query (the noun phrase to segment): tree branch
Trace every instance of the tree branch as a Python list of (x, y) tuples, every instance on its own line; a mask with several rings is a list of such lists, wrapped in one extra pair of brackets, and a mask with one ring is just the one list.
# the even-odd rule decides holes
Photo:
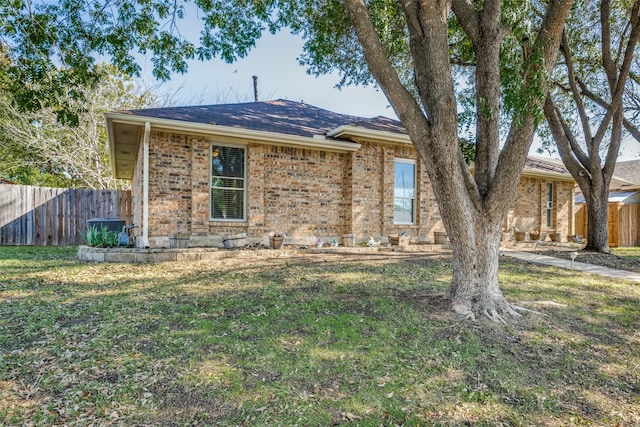
[(581, 189), (590, 188), (591, 172), (589, 165), (590, 158), (584, 153), (577, 144), (575, 138), (563, 118), (559, 110), (555, 105), (550, 95), (545, 102), (544, 109), (548, 124), (564, 164), (574, 178), (579, 184)]
[[(570, 91), (578, 111), (582, 126), (582, 130), (585, 136), (586, 141), (592, 141), (592, 138), (589, 119), (583, 104), (582, 99), (576, 80), (575, 72), (571, 55), (569, 43), (567, 37), (566, 32), (563, 31), (561, 49), (565, 60)], [(593, 147), (588, 143), (588, 150), (591, 151)]]
[(601, 39), (602, 62), (604, 71), (605, 71), (609, 85), (610, 93), (614, 93), (617, 81), (616, 68), (615, 64), (612, 58), (611, 47), (611, 37), (610, 14), (610, 0), (601, 0), (600, 11)]
[(376, 66), (368, 66), (371, 72), (379, 83), (379, 86), (383, 91), (400, 119), (405, 126), (410, 123), (421, 123), (416, 128), (408, 129), (409, 135), (415, 136), (420, 135), (422, 139), (428, 139), (428, 131), (431, 125), (424, 116), (420, 108), (413, 97), (402, 83), (388, 58), (369, 15), (367, 7), (363, 0), (344, 0), (346, 11), (355, 30), (369, 64), (380, 64)]
[(458, 21), (467, 35), (475, 46), (479, 39), (479, 15), (475, 10), (473, 6), (469, 0), (452, 0), (451, 7)]
[[(612, 120), (616, 121), (615, 116), (622, 113), (622, 99), (627, 78), (630, 72), (631, 65), (633, 61), (634, 53), (640, 33), (640, 0), (636, 0), (633, 5), (630, 17), (631, 29), (624, 55), (624, 59), (619, 71), (615, 65), (611, 69), (612, 64), (605, 65), (605, 69), (610, 81), (614, 82), (610, 92), (612, 97), (610, 107), (607, 111), (594, 138), (598, 146), (604, 137)], [(610, 43), (610, 35), (605, 34), (603, 26), (602, 43), (603, 61), (610, 61), (610, 45), (605, 46), (605, 39)], [(617, 156), (617, 150), (613, 159), (607, 157), (605, 163), (605, 168), (613, 173)], [(609, 13), (605, 6), (601, 16), (601, 22), (605, 14), (608, 20)], [(609, 51), (609, 60), (604, 60), (605, 51)], [(602, 4), (608, 4), (608, 0), (603, 0)], [(610, 32), (610, 28), (607, 22), (607, 27)], [(621, 124), (622, 119), (617, 119)], [(609, 153), (613, 153), (610, 148)]]
[(410, 46), (416, 77), (416, 82), (424, 111), (402, 84), (386, 55), (371, 19), (364, 0), (344, 0), (345, 8), (363, 49), (370, 71), (387, 97), (422, 157), (430, 177), (436, 182), (454, 178), (459, 182), (463, 182), (467, 191), (463, 203), (472, 202), (478, 210), (480, 206), (480, 196), (472, 176), (466, 164), (458, 143), (456, 120), (448, 120), (457, 114), (450, 60), (448, 49), (442, 49), (448, 45), (448, 30), (447, 23), (449, 12), (447, 1), (434, 1), (406, 0), (399, 4), (404, 13), (410, 39)]
[[(500, 154), (494, 182), (507, 182), (509, 175), (515, 173), (514, 168), (523, 169), (527, 153), (532, 141), (535, 124), (532, 113), (528, 114), (521, 123), (513, 122), (503, 148)], [(573, 4), (573, 0), (557, 0), (550, 3), (544, 17), (534, 45), (534, 49), (541, 49), (545, 70), (548, 76), (554, 67), (557, 59), (564, 23)], [(526, 72), (524, 86), (537, 84), (531, 80), (535, 78), (535, 73)], [(496, 194), (490, 194), (489, 200), (499, 200), (500, 196)], [(547, 87), (542, 88), (546, 94)]]
[[(606, 102), (600, 97), (593, 92), (589, 90), (586, 86), (582, 81), (578, 79), (577, 82), (579, 84), (581, 93), (604, 109), (606, 110), (611, 108), (610, 104)], [(636, 141), (640, 142), (640, 129), (629, 120), (623, 117), (623, 126), (631, 135)]]
[(425, 98), (429, 95), (427, 91), (422, 90), (426, 85), (430, 78), (426, 74), (427, 67), (429, 59), (426, 56), (427, 49), (423, 41), (424, 35), (422, 24), (420, 20), (420, 7), (419, 2), (413, 1), (404, 1), (402, 5), (406, 19), (407, 27), (409, 34), (409, 46), (414, 64), (414, 73), (415, 83), (421, 98), (423, 98), (423, 102), (428, 121), (433, 113), (430, 108), (431, 104)]

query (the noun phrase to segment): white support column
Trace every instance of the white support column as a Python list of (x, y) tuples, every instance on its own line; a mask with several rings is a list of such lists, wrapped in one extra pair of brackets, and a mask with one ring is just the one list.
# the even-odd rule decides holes
[(150, 122), (146, 122), (143, 141), (143, 204), (142, 245), (145, 249), (149, 247), (149, 232), (148, 228), (149, 222), (149, 143), (151, 128)]

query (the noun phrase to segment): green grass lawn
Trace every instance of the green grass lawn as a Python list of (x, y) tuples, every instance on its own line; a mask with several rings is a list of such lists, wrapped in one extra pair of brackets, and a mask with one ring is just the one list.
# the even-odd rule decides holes
[(405, 426), (430, 425), (640, 425), (640, 285), (501, 259), (501, 285), (508, 299), (545, 315), (529, 315), (506, 326), (458, 320), (438, 295), (447, 288), (451, 275), (450, 259), (422, 254), (298, 255), (278, 258), (262, 256), (211, 261), (142, 265), (77, 263), (75, 248), (0, 248), (0, 425), (159, 425)]
[(631, 259), (640, 263), (640, 247), (622, 247), (618, 248), (612, 248), (611, 250), (613, 254), (626, 258)]

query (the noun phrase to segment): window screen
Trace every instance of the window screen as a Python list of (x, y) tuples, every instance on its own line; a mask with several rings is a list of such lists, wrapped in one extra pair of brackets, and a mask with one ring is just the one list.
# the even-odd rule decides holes
[(553, 213), (554, 203), (554, 188), (553, 183), (547, 183), (546, 211), (546, 224), (547, 228), (554, 228), (555, 224), (554, 223)]
[(394, 165), (394, 223), (399, 224), (411, 224), (415, 223), (415, 200), (416, 188), (415, 184), (416, 168), (415, 161), (410, 160), (396, 159)]
[(212, 145), (211, 157), (212, 161), (211, 176), (211, 218), (215, 220), (221, 220), (238, 221), (245, 220), (245, 197), (246, 191), (245, 184), (246, 180), (245, 171), (245, 149), (240, 147), (233, 147)]

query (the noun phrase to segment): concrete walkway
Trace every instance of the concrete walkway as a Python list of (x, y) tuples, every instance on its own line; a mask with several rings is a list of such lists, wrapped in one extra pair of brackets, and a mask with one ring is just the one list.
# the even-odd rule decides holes
[[(640, 282), (640, 273), (614, 269), (596, 265), (574, 261), (573, 266), (574, 270), (622, 280), (628, 280), (636, 282)], [(558, 267), (568, 269), (572, 269), (572, 261), (555, 257), (533, 253), (516, 251), (502, 248), (501, 255), (518, 259), (529, 262)]]

